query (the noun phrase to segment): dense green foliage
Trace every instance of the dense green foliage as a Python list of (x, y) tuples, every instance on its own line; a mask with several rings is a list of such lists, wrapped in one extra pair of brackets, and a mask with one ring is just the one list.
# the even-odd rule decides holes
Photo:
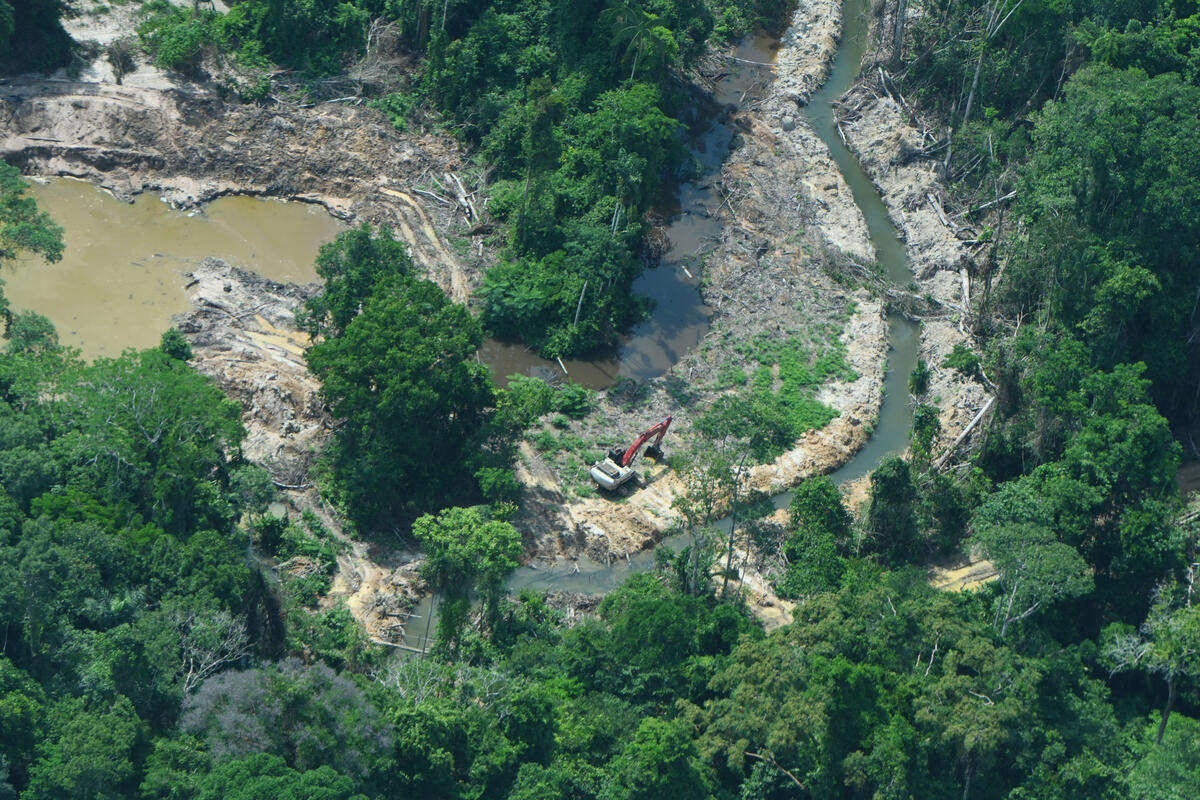
[(12, 349), (0, 356), (2, 430), (0, 480), (5, 511), (0, 552), (0, 626), (4, 627), (2, 671), (17, 682), (5, 693), (3, 721), (9, 779), (30, 797), (125, 796), (134, 793), (149, 732), (173, 727), (184, 685), (249, 645), (249, 630), (266, 631), (274, 607), (255, 571), (245, 562), (244, 539), (233, 524), (243, 511), (261, 502), (238, 491), (241, 475), (254, 469), (239, 460), (240, 410), (183, 363), (154, 350), (84, 365), (52, 345), (32, 352)]
[(469, 606), (470, 592), (473, 588), (483, 607), (483, 622), (489, 629), (495, 625), (500, 612), (504, 578), (518, 566), (522, 551), (520, 534), (507, 522), (489, 517), (480, 508), (449, 508), (437, 516), (425, 515), (415, 521), (412, 532), (424, 549), (425, 561), (421, 567), (422, 575), (439, 596), (441, 606), (438, 631), (438, 645), (450, 655), (456, 653)]
[(325, 292), (308, 300), (298, 312), (298, 321), (318, 342), (306, 353), (310, 368), (322, 380), (324, 396), (338, 422), (336, 437), (324, 456), (327, 488), (362, 531), (405, 530), (417, 516), (455, 505), (468, 506), (481, 501), (497, 503), (516, 501), (520, 491), (511, 471), (518, 437), (535, 418), (553, 409), (575, 416), (587, 411), (589, 394), (578, 386), (554, 390), (539, 381), (515, 380), (510, 390), (497, 390), (475, 355), (483, 337), (480, 325), (463, 306), (451, 302), (436, 284), (416, 278), (406, 248), (386, 226), (376, 231), (365, 225), (345, 233), (321, 248), (315, 268), (325, 280)]
[(475, 498), (479, 488), (462, 479), (464, 467), (477, 462), (488, 408), (493, 402), (493, 390), (485, 368), (473, 359), (482, 338), (479, 327), (464, 308), (450, 302), (439, 287), (426, 280), (394, 280), (377, 287), (344, 332), (316, 344), (306, 354), (311, 370), (323, 381), (323, 392), (340, 424), (336, 440), (328, 456), (339, 493), (356, 521), (368, 529), (394, 524), (395, 518)]
[(1198, 266), (1195, 243), (1200, 237), (1194, 210), (1200, 202), (1200, 167), (1193, 156), (1200, 143), (1200, 87), (1183, 83), (1175, 73), (1150, 77), (1137, 70), (1119, 72), (1098, 65), (1081, 71), (1068, 85), (1064, 98), (1046, 108), (1035, 131), (1033, 157), (1026, 171), (1024, 210), (1037, 222), (1017, 251), (1017, 268), (1003, 287), (1005, 304), (1018, 313), (1037, 310), (1052, 324), (1088, 343), (1092, 363), (1107, 370), (1120, 363), (1145, 362), (1159, 408), (1172, 416), (1195, 415), (1193, 387), (1197, 374), (1192, 343), (1195, 279)]
[[(53, 347), (0, 355), (5, 421), (1, 472), (0, 621), (5, 631), (0, 666), (0, 751), (7, 783), (23, 797), (542, 798), (789, 797), (801, 783), (813, 796), (1030, 797), (1188, 797), (1195, 784), (1197, 626), (1184, 591), (1164, 595), (1141, 629), (1113, 626), (1099, 648), (1087, 636), (1086, 619), (1113, 618), (1075, 547), (1057, 540), (1056, 495), (1013, 481), (975, 512), (977, 536), (1001, 569), (1001, 580), (974, 593), (940, 594), (915, 569), (886, 570), (852, 552), (897, 518), (924, 535), (921, 507), (930, 489), (922, 474), (893, 462), (878, 475), (867, 526), (858, 532), (828, 478), (807, 482), (792, 500), (791, 569), (784, 581), (801, 600), (793, 623), (765, 636), (732, 591), (719, 603), (716, 582), (676, 583), (677, 566), (631, 578), (602, 602), (595, 616), (568, 628), (536, 593), (505, 599), (499, 581), (521, 552), (516, 530), (482, 508), (457, 508), (417, 521), (429, 580), (443, 589), (443, 610), (473, 586), (486, 603), (481, 625), (468, 625), (465, 606), (441, 658), (388, 662), (355, 639), (353, 619), (292, 606), (297, 579), (284, 580), (285, 618), (234, 520), (263, 506), (235, 458), (240, 429), (227, 401), (179, 360), (157, 350), (83, 366)], [(254, 516), (254, 540), (275, 557), (331, 564), (336, 550), (313, 517), (300, 525)], [(1175, 687), (1161, 744), (1153, 744), (1164, 715), (1146, 716), (1169, 683)], [(904, 562), (904, 548), (884, 542), (879, 561)], [(1108, 678), (1113, 668), (1154, 677), (1153, 683)], [(1084, 625), (1066, 624), (1050, 610), (1073, 607)], [(506, 402), (542, 406), (529, 386)], [(121, 469), (95, 469), (107, 457)], [(310, 663), (279, 657), (302, 652)]]
[[(998, 237), (1006, 275), (984, 298), (979, 353), (959, 347), (942, 365), (996, 383), (996, 412), (979, 451), (952, 472), (934, 467), (940, 422), (932, 405), (916, 406), (911, 460), (887, 457), (871, 477), (868, 502), (855, 523), (830, 479), (810, 479), (796, 490), (786, 523), (768, 522), (744, 484), (747, 458), (771, 454), (808, 419), (814, 375), (845, 375), (840, 353), (811, 352), (790, 337), (753, 342), (730, 402), (697, 426), (712, 447), (679, 466), (691, 493), (680, 506), (696, 541), (610, 594), (592, 615), (564, 615), (531, 590), (506, 599), (501, 582), (521, 553), (509, 506), (473, 503), (510, 499), (513, 437), (540, 413), (586, 414), (588, 393), (521, 380), (499, 393), (472, 361), (481, 326), (414, 271), (388, 231), (352, 230), (320, 255), (328, 292), (305, 307), (302, 322), (320, 340), (309, 355), (340, 425), (329, 463), (336, 496), (364, 527), (387, 528), (409, 519), (427, 557), (421, 575), (442, 592), (440, 646), (426, 659), (394, 660), (369, 644), (344, 605), (314, 611), (343, 545), (311, 514), (296, 522), (264, 515), (270, 479), (241, 459), (239, 410), (186, 365), (187, 340), (168, 333), (160, 348), (85, 365), (61, 347), (44, 317), (11, 314), (0, 366), (0, 797), (59, 798), (658, 798), (1193, 798), (1200, 789), (1200, 608), (1192, 593), (1200, 546), (1196, 518), (1182, 515), (1174, 477), (1195, 410), (1196, 85), (1194, 3), (1139, 7), (981, 1), (927, 5), (914, 28), (909, 79), (958, 119), (951, 174), (962, 179), (987, 144), (989, 177), (1022, 158), (1019, 185), (1020, 238)], [(664, 77), (718, 25), (738, 25), (742, 4), (650, 3), (565, 17), (554, 3), (244, 1), (231, 15), (273, 60), (319, 71), (341, 66), (365, 11), (390, 14), (428, 58), (422, 88), (498, 166), (495, 202), (511, 226), (510, 253), (489, 284), (488, 321), (566, 353), (586, 324), (520, 328), (522, 304), (553, 298), (572, 309), (577, 290), (622, 277), (650, 183), (673, 159)], [(741, 536), (778, 561), (776, 588), (797, 601), (791, 622), (767, 634), (751, 619), (730, 547)], [(21, 250), (54, 257), (59, 237), (11, 173), (0, 173), (0, 261)], [(991, 559), (997, 579), (967, 592), (937, 592), (917, 564), (965, 544)], [(589, 338), (617, 329), (616, 304), (585, 319)], [(612, 272), (563, 278), (582, 263), (608, 264)], [(726, 535), (706, 527), (728, 509), (736, 516)], [(928, 373), (920, 370), (911, 387), (927, 403)], [(269, 556), (280, 562), (278, 586), (260, 564)], [(484, 606), (473, 625), (471, 591)]]
[(851, 519), (843, 504), (836, 487), (827, 476), (808, 480), (796, 488), (789, 510), (789, 536), (784, 545), (784, 553), (787, 559), (786, 572), (777, 585), (777, 591), (782, 597), (797, 598), (835, 589), (839, 586), (846, 562), (838, 552), (848, 550), (851, 533)]
[[(169, 6), (162, 0), (139, 33), (160, 66), (195, 73), (207, 59), (231, 61), (239, 74), (274, 63), (315, 76), (340, 72), (364, 52), (370, 20), (390, 22), (421, 67), (406, 89), (371, 100), (400, 128), (417, 107), (438, 112), (487, 167), (492, 181), (488, 212), (503, 225), (506, 242), (499, 264), (488, 272), (482, 289), (484, 326), (497, 336), (522, 339), (548, 356), (566, 356), (608, 345), (646, 310), (631, 294), (633, 281), (640, 273), (643, 220), (671, 174), (688, 168), (674, 117), (686, 101), (683, 86), (673, 76), (693, 63), (711, 34), (728, 39), (783, 11), (783, 0), (587, 0), (525, 0), (437, 2), (413, 0), (242, 0), (224, 14)], [(232, 87), (245, 98), (262, 97), (265, 85), (237, 78)]]
[(273, 62), (282, 66), (321, 75), (339, 72), (364, 49), (368, 21), (382, 12), (383, 0), (245, 0), (231, 4), (228, 14), (171, 4), (165, 0), (153, 0), (147, 5), (152, 16), (138, 29), (144, 44), (159, 66), (189, 72), (199, 69), (204, 56), (230, 55), (238, 64), (253, 66)]
[[(1200, 183), (1195, 157), (1200, 116), (1198, 8), (1195, 2), (1035, 4), (998, 0), (977, 0), (968, 3), (934, 4), (912, 24), (903, 78), (931, 108), (947, 113), (957, 132), (949, 176), (981, 199), (993, 199), (1012, 189), (1027, 233), (1014, 241), (996, 240), (1012, 267), (986, 309), (1012, 319), (1032, 317), (1059, 336), (1086, 343), (1085, 351), (1071, 350), (1092, 368), (1110, 370), (1120, 364), (1145, 363), (1155, 404), (1178, 426), (1197, 416), (1194, 320), (1196, 208)], [(966, 370), (965, 352), (952, 365)]]

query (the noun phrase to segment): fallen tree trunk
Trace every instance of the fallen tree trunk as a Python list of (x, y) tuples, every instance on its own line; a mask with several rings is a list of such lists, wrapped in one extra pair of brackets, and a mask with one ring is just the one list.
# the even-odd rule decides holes
[(954, 441), (934, 464), (935, 468), (940, 469), (961, 444), (981, 421), (994, 404), (995, 398), (993, 395), (985, 404)]

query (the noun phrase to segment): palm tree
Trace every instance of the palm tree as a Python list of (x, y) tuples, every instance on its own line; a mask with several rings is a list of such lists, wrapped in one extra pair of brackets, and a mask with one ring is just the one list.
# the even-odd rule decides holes
[(658, 24), (658, 15), (646, 12), (636, 0), (615, 0), (615, 3), (601, 14), (601, 21), (614, 26), (612, 42), (614, 46), (626, 45), (622, 60), (627, 60), (632, 52), (633, 58), (629, 80), (634, 78), (640, 56), (652, 48), (656, 55), (664, 55), (675, 47), (674, 37), (668, 29)]

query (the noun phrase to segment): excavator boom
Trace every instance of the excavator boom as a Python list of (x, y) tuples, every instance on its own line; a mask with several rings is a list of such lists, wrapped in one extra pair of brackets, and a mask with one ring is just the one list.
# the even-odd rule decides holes
[(655, 443), (651, 447), (657, 450), (673, 418), (669, 416), (662, 421), (643, 432), (624, 453), (619, 463), (622, 467), (630, 466), (643, 445), (651, 438), (655, 438)]

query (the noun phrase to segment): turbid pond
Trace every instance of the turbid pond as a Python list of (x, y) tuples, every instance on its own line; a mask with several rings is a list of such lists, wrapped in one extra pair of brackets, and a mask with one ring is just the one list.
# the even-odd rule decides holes
[(216, 256), (280, 282), (309, 282), (317, 279), (313, 264), (320, 244), (334, 238), (345, 226), (318, 206), (238, 196), (219, 198), (199, 212), (184, 213), (174, 210), (154, 196), (142, 194), (130, 205), (87, 183), (62, 179), (32, 186), (31, 195), (65, 230), (66, 252), (56, 265), (28, 259), (3, 272), (5, 291), (15, 308), (34, 310), (52, 319), (64, 344), (80, 348), (85, 357), (115, 356), (128, 347), (144, 348), (156, 345), (172, 316), (189, 308), (183, 275), (207, 256)]

